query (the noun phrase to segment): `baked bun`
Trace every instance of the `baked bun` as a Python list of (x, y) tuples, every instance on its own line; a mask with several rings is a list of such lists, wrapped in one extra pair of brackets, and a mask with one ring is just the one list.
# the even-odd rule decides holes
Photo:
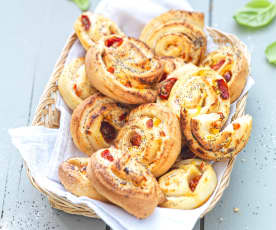
[(215, 172), (210, 163), (208, 163), (198, 159), (189, 159), (178, 162), (174, 165), (172, 170), (163, 176), (159, 180), (159, 184), (161, 189), (166, 197), (166, 201), (160, 205), (162, 207), (178, 209), (194, 209), (200, 206), (206, 202), (215, 190), (217, 183), (217, 177)]
[(149, 47), (139, 40), (123, 36), (109, 36), (102, 40), (97, 44), (91, 46), (86, 55), (86, 69), (90, 82), (102, 93), (114, 99), (123, 103), (134, 104), (138, 104), (150, 102), (154, 102), (156, 100), (157, 92), (154, 85), (159, 81), (163, 71), (163, 67), (160, 61), (155, 58)]
[(165, 200), (164, 195), (161, 191), (155, 178), (146, 167), (145, 167), (129, 154), (113, 147), (109, 147), (111, 148), (99, 150), (92, 155), (89, 161), (87, 173), (90, 180), (98, 192), (104, 196), (113, 203), (121, 207), (131, 214), (138, 218), (146, 218), (152, 213), (157, 205)]
[(88, 50), (90, 46), (96, 42), (103, 38), (101, 37), (118, 34), (123, 34), (119, 28), (114, 22), (107, 18), (101, 15), (90, 13), (92, 12), (83, 12), (78, 18), (75, 22), (74, 27), (74, 29), (83, 47), (87, 50)]
[(171, 10), (151, 20), (144, 28), (139, 38), (143, 41), (153, 49), (156, 55), (161, 56), (166, 56), (181, 57), (186, 62), (190, 62), (194, 64), (198, 65), (203, 58), (206, 52), (207, 42), (206, 37), (203, 31), (204, 23), (204, 14), (197, 12), (193, 12), (178, 10)]
[(230, 110), (230, 102), (228, 88), (223, 78), (214, 71), (208, 68), (199, 68), (191, 64), (187, 64), (172, 73), (169, 79), (163, 81), (159, 88), (158, 102), (162, 102), (168, 106), (179, 118), (180, 116), (181, 107), (186, 108), (192, 116), (196, 116), (202, 114), (214, 112), (220, 112), (224, 118), (223, 119), (223, 123), (227, 120)]
[(154, 176), (158, 177), (165, 173), (173, 165), (181, 150), (181, 134), (179, 122), (176, 116), (165, 107), (159, 104), (153, 103), (141, 105), (130, 112), (127, 123), (120, 131), (115, 142), (116, 147), (120, 149), (124, 152), (127, 152), (137, 159), (142, 163), (149, 168)]
[(58, 83), (59, 92), (68, 106), (73, 110), (86, 98), (91, 95), (95, 94), (97, 91), (95, 88), (90, 85), (90, 83), (87, 78), (85, 70), (84, 62), (84, 58), (82, 56), (81, 58), (77, 58), (72, 60), (70, 63), (65, 66), (61, 75), (59, 78)]
[(241, 94), (245, 86), (248, 77), (249, 71), (249, 63), (250, 59), (246, 46), (237, 38), (234, 35), (226, 34), (214, 29), (209, 29), (210, 34), (218, 45), (219, 47), (218, 49), (208, 54), (204, 60), (201, 66), (208, 66), (219, 73), (220, 75), (224, 77), (227, 83), (229, 88), (230, 98), (231, 103), (237, 100)]
[(86, 196), (90, 198), (102, 201), (107, 201), (107, 199), (105, 198), (95, 190), (92, 184), (88, 178), (87, 175), (87, 167), (89, 158), (71, 158), (63, 162), (59, 167), (59, 178), (66, 190), (77, 196)]
[(83, 152), (89, 156), (97, 150), (101, 148), (108, 147), (112, 144), (116, 137), (118, 132), (123, 126), (125, 122), (129, 109), (121, 104), (117, 103), (113, 100), (102, 95), (98, 93), (90, 97), (85, 100), (73, 111), (70, 130), (74, 142), (77, 147)]
[(239, 153), (245, 146), (250, 136), (252, 125), (252, 118), (249, 114), (238, 118), (224, 128), (223, 129), (224, 124), (222, 120), (222, 116), (221, 113), (217, 113), (203, 114), (193, 117), (190, 116), (188, 111), (183, 108), (181, 112), (181, 124), (184, 135), (190, 149), (193, 153), (202, 158), (216, 161), (220, 161), (228, 159), (233, 157)]

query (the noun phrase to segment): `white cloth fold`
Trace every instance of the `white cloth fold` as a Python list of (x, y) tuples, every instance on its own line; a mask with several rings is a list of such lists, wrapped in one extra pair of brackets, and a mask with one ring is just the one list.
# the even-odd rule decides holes
[[(199, 217), (204, 211), (213, 198), (213, 196), (202, 206), (193, 210), (178, 210), (163, 208), (157, 208), (149, 218), (140, 221), (120, 208), (113, 205), (90, 199), (86, 197), (77, 197), (66, 191), (59, 181), (58, 176), (58, 167), (61, 162), (71, 157), (87, 157), (74, 146), (71, 136), (69, 128), (71, 117), (71, 112), (64, 102), (62, 98), (58, 95), (56, 106), (61, 111), (60, 124), (60, 129), (50, 129), (42, 127), (24, 127), (9, 130), (14, 145), (16, 146), (31, 172), (32, 175), (41, 188), (56, 194), (61, 197), (65, 197), (73, 203), (78, 204), (84, 203), (94, 210), (113, 230), (121, 230), (132, 229), (136, 230), (149, 229), (157, 229), (161, 230), (176, 229), (191, 230)], [(193, 10), (186, 0), (179, 1), (175, 0), (141, 0), (137, 1), (123, 0), (110, 1), (106, 0), (102, 0), (94, 12), (101, 13), (110, 18), (118, 24), (127, 35), (138, 37), (144, 24), (154, 17), (170, 9), (180, 9)], [(67, 58), (67, 62), (76, 57), (83, 56), (85, 52), (78, 41), (73, 46)], [(215, 162), (213, 165), (220, 183), (228, 162)], [(254, 84), (254, 80), (250, 77), (244, 90), (243, 94), (247, 92)], [(231, 106), (232, 115), (236, 108), (235, 104)]]

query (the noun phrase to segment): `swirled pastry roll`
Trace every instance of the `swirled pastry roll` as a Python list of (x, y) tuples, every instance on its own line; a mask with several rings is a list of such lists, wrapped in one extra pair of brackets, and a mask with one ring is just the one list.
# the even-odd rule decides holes
[(129, 109), (121, 104), (117, 103), (113, 100), (102, 95), (98, 93), (88, 98), (82, 103), (73, 111), (70, 130), (74, 142), (77, 147), (83, 152), (89, 156), (95, 151), (101, 148), (108, 147), (112, 144), (116, 137), (118, 132), (123, 126), (125, 122)]
[(88, 166), (88, 177), (98, 192), (102, 194), (113, 203), (121, 207), (131, 214), (138, 218), (146, 218), (152, 213), (157, 205), (165, 200), (164, 195), (161, 191), (155, 178), (146, 167), (145, 167), (129, 154), (113, 147), (109, 147), (111, 148), (98, 150), (96, 153), (91, 156)]
[(97, 91), (94, 87), (90, 85), (90, 83), (87, 78), (85, 70), (84, 62), (84, 58), (75, 58), (77, 59), (73, 59), (70, 63), (65, 66), (63, 71), (59, 79), (58, 84), (59, 91), (64, 100), (69, 107), (73, 110), (85, 99), (89, 96), (95, 94)]
[(107, 199), (105, 198), (95, 190), (92, 184), (88, 178), (87, 175), (87, 167), (89, 158), (71, 158), (63, 162), (59, 167), (59, 178), (61, 182), (64, 186), (66, 190), (77, 196), (86, 196), (90, 198), (102, 201), (107, 201)]
[(102, 93), (114, 99), (123, 103), (134, 104), (139, 104), (149, 102), (153, 102), (156, 100), (157, 92), (155, 88), (156, 83), (159, 81), (163, 71), (163, 67), (160, 61), (155, 58), (149, 47), (142, 42), (136, 39), (122, 36), (110, 36), (100, 41), (97, 45), (91, 46), (86, 55), (86, 70), (91, 83)]
[[(229, 95), (227, 86), (221, 76), (208, 68), (199, 68), (191, 64), (187, 64), (172, 73), (167, 80), (163, 81), (159, 86), (158, 95), (158, 102), (167, 106), (180, 118), (180, 112), (182, 107), (183, 107), (190, 111), (191, 116), (196, 116), (200, 114), (215, 112), (221, 112), (223, 119), (223, 123), (227, 120), (230, 110), (230, 106)], [(183, 128), (182, 129), (182, 146), (187, 142)]]
[(233, 35), (225, 34), (213, 29), (209, 29), (210, 35), (215, 36), (216, 40), (215, 40), (219, 47), (218, 49), (208, 54), (204, 60), (201, 66), (208, 66), (219, 73), (222, 77), (223, 76), (227, 83), (229, 88), (230, 98), (231, 103), (237, 100), (241, 94), (245, 86), (248, 77), (249, 71), (249, 61), (250, 57), (246, 57), (248, 53), (245, 45), (237, 38)]
[(149, 168), (153, 175), (157, 177), (165, 173), (174, 163), (181, 150), (181, 133), (178, 119), (169, 109), (161, 105), (153, 103), (141, 105), (130, 112), (127, 123), (120, 131), (115, 142), (116, 147), (126, 152), (139, 159), (138, 160)]
[(226, 81), (214, 71), (209, 68), (198, 68), (187, 65), (172, 73), (179, 76), (171, 88), (166, 102), (167, 106), (176, 114), (180, 116), (182, 131), (184, 139), (190, 150), (200, 158), (218, 161), (224, 160), (232, 157), (239, 153), (248, 141), (250, 135), (252, 123), (252, 118), (248, 115), (238, 119), (223, 129), (225, 123), (228, 118), (230, 109), (230, 100), (228, 88)]
[[(223, 129), (225, 123), (228, 118), (230, 109), (230, 101), (228, 87), (226, 81), (214, 71), (208, 68), (189, 68), (189, 65), (181, 68), (172, 74), (182, 74), (172, 87), (168, 98), (166, 104), (175, 114), (180, 115), (181, 125), (183, 135), (185, 142), (193, 153), (204, 159), (219, 161), (231, 158), (241, 151), (247, 142), (250, 135), (252, 120), (250, 116), (244, 116)], [(237, 121), (239, 125), (234, 125)]]
[(74, 29), (83, 47), (84, 47), (87, 51), (90, 46), (96, 42), (103, 38), (101, 37), (118, 34), (123, 34), (116, 24), (114, 22), (107, 18), (101, 15), (90, 13), (92, 12), (84, 12), (79, 16), (74, 25)]
[(146, 25), (141, 34), (139, 38), (152, 48), (157, 55), (162, 56), (168, 56), (179, 57), (183, 58), (185, 62), (190, 62), (194, 64), (198, 65), (204, 56), (205, 54), (207, 43), (206, 37), (203, 31), (204, 23), (204, 14), (197, 12), (192, 12), (177, 10), (171, 10), (155, 18)]
[(174, 165), (172, 170), (166, 174), (159, 178), (159, 184), (161, 189), (166, 197), (166, 201), (160, 205), (162, 207), (178, 209), (194, 209), (200, 206), (206, 202), (215, 190), (217, 183), (217, 179), (216, 174), (214, 170), (210, 164), (201, 160), (197, 159), (188, 159), (179, 162)]
[(224, 123), (223, 124), (221, 113), (217, 113), (203, 114), (193, 117), (190, 116), (188, 111), (183, 108), (181, 112), (181, 124), (184, 135), (190, 149), (194, 153), (198, 156), (202, 158), (216, 161), (220, 161), (231, 158), (238, 154), (245, 146), (250, 136), (252, 125), (252, 118), (249, 114), (236, 119), (232, 123), (228, 125), (223, 129)]
[(209, 113), (214, 112), (220, 112), (223, 117), (223, 123), (227, 120), (230, 110), (230, 104), (228, 88), (223, 78), (214, 71), (208, 68), (199, 68), (191, 64), (189, 64), (180, 68), (171, 74), (169, 79), (163, 81), (159, 88), (159, 92), (158, 101), (162, 102), (168, 106), (179, 118), (180, 116), (181, 107), (183, 107), (190, 111), (190, 113), (194, 116), (201, 114)]

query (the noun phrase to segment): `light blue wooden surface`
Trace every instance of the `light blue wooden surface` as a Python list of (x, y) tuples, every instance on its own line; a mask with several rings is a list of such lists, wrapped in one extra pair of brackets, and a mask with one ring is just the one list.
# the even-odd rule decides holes
[[(0, 186), (1, 216), (0, 229), (16, 230), (21, 229), (46, 229), (66, 230), (105, 229), (105, 224), (99, 220), (67, 214), (50, 208), (46, 198), (33, 188), (27, 177), (19, 154), (11, 144), (7, 132), (8, 128), (21, 126), (30, 124), (36, 106), (56, 60), (60, 53), (66, 39), (72, 30), (72, 24), (80, 12), (77, 7), (67, 0), (49, 0), (45, 1), (25, 0), (4, 1), (1, 5), (0, 23), (1, 27), (0, 49), (1, 53), (0, 59), (2, 74), (2, 82), (0, 86), (0, 95), (3, 100), (0, 116), (1, 127), (0, 156)], [(254, 121), (252, 136), (246, 148), (238, 158), (232, 176), (230, 186), (215, 209), (204, 218), (204, 222), (198, 222), (194, 229), (216, 230), (243, 229), (276, 229), (273, 220), (276, 216), (276, 185), (274, 177), (276, 170), (276, 99), (274, 95), (276, 83), (276, 68), (268, 64), (265, 59), (264, 52), (265, 46), (276, 39), (276, 21), (266, 28), (254, 31), (238, 27), (232, 18), (235, 11), (247, 1), (194, 0), (190, 3), (194, 9), (204, 12), (206, 17), (206, 24), (212, 23), (216, 27), (225, 31), (234, 33), (247, 43), (252, 53), (252, 74), (256, 81), (256, 85), (250, 92), (247, 105), (247, 112), (253, 115)], [(98, 1), (92, 0), (92, 10), (96, 5)], [(233, 213), (233, 208), (240, 208), (238, 213)]]
[[(232, 18), (235, 11), (246, 3), (246, 0), (234, 1), (229, 1), (213, 0), (212, 22), (214, 26), (228, 32), (234, 33), (249, 46), (252, 56), (252, 64), (251, 62), (252, 75), (256, 82), (249, 94), (246, 111), (253, 116), (253, 129), (250, 140), (243, 152), (238, 157), (232, 173), (230, 186), (217, 206), (205, 219), (205, 229), (210, 230), (230, 230), (237, 229), (272, 230), (276, 229), (275, 223), (276, 213), (276, 185), (275, 181), (276, 169), (276, 99), (275, 95), (276, 91), (276, 67), (267, 63), (264, 52), (266, 46), (276, 39), (276, 20), (267, 27), (257, 30), (248, 29), (238, 26)], [(234, 214), (233, 210), (235, 207), (239, 208), (239, 212)]]

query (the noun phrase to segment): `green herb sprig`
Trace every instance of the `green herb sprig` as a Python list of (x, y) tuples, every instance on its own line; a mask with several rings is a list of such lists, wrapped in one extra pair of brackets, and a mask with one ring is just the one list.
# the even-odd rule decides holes
[(276, 41), (267, 46), (266, 50), (265, 51), (266, 56), (269, 62), (276, 65)]
[(90, 5), (90, 0), (71, 0), (83, 11), (87, 11), (89, 9)]
[(235, 21), (241, 25), (252, 28), (257, 28), (262, 27), (267, 25), (275, 18), (276, 14), (276, 1), (272, 2), (271, 2), (267, 0), (252, 0), (246, 4), (242, 9), (238, 10), (234, 16)]

